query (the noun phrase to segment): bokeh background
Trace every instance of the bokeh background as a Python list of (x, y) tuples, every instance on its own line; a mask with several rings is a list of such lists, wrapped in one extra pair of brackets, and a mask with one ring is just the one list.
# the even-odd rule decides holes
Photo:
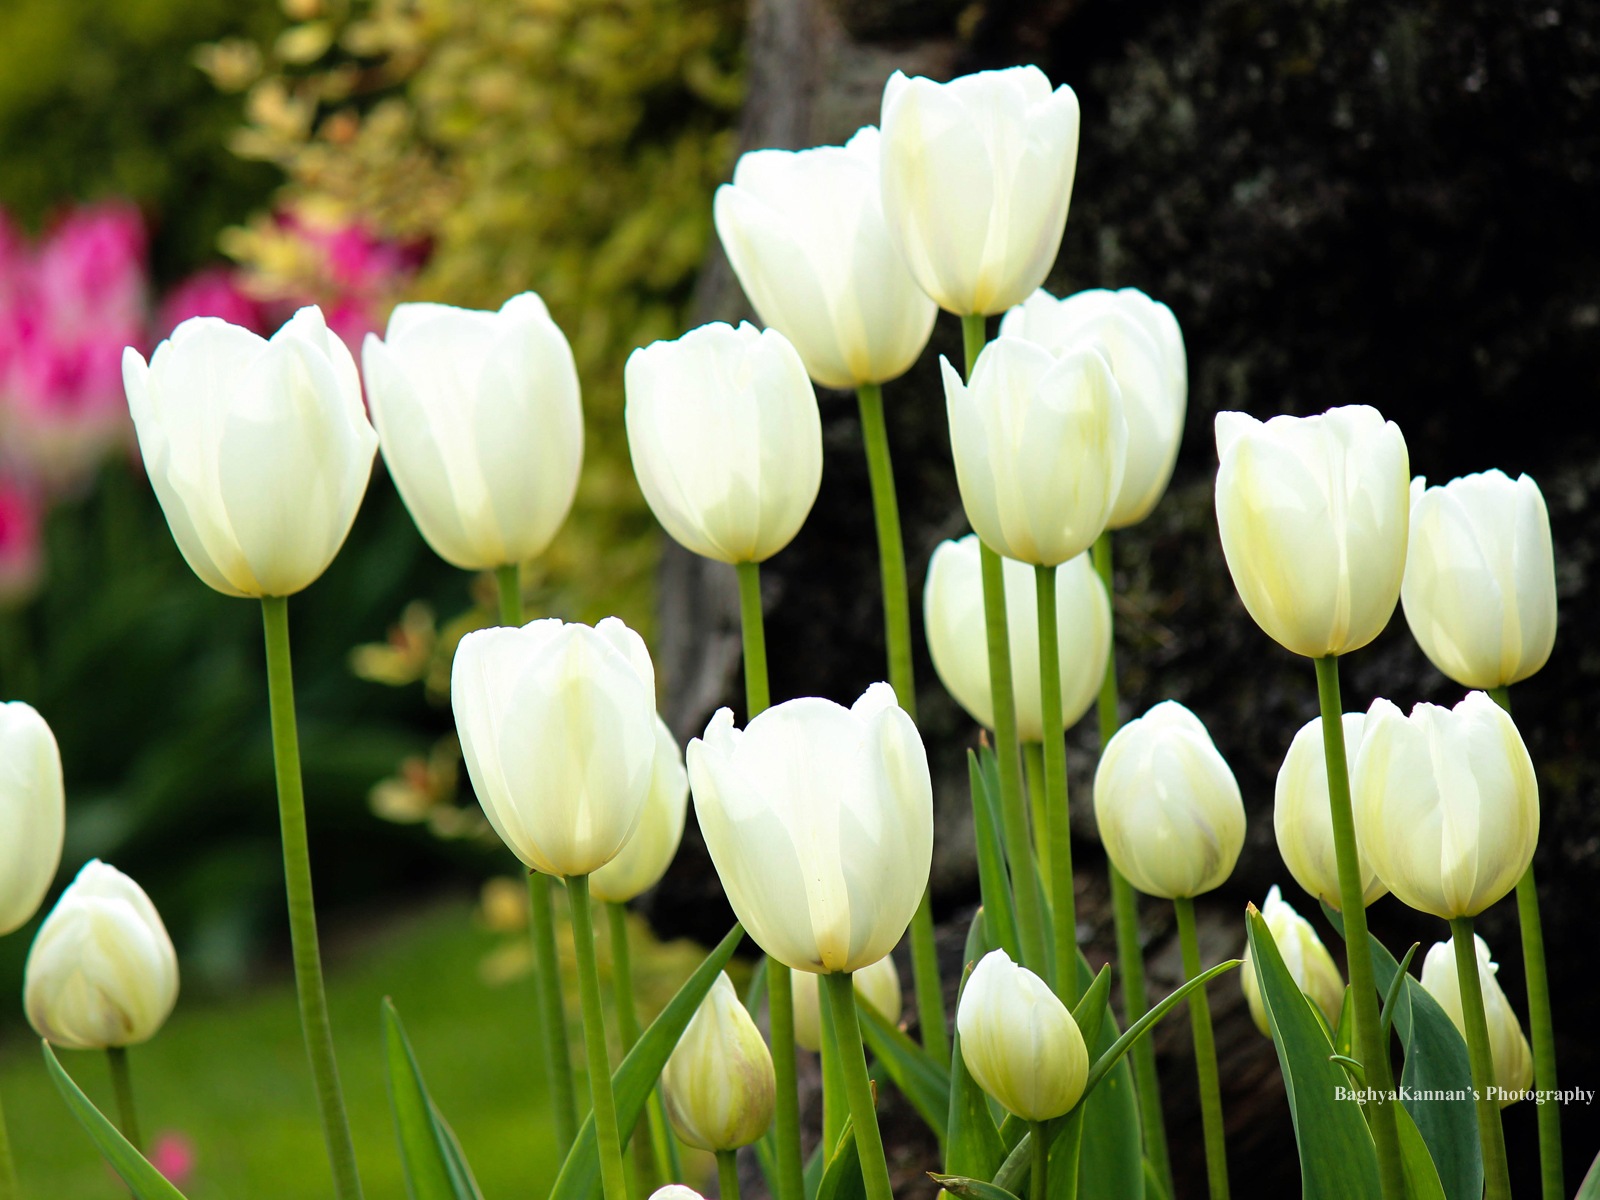
[[(206, 311), (268, 331), (298, 304), (316, 301), (354, 342), (405, 298), (487, 307), (535, 288), (572, 340), (584, 383), (588, 450), (576, 511), (551, 553), (523, 574), (532, 612), (586, 620), (617, 612), (652, 640), (670, 723), (686, 739), (739, 687), (732, 576), (665, 546), (633, 484), (621, 431), (621, 366), (630, 349), (700, 321), (749, 315), (711, 234), (710, 197), (741, 149), (837, 142), (872, 120), (890, 70), (937, 75), (1032, 61), (1079, 92), (1084, 126), (1072, 215), (1052, 288), (1139, 286), (1174, 308), (1189, 341), (1191, 410), (1173, 490), (1148, 522), (1119, 536), (1119, 650), (1127, 716), (1172, 696), (1199, 712), (1242, 780), (1251, 834), (1236, 875), (1201, 911), (1208, 958), (1238, 951), (1243, 904), (1288, 881), (1270, 835), (1271, 780), (1292, 733), (1316, 711), (1309, 672), (1250, 624), (1227, 581), (1211, 511), (1213, 412), (1310, 413), (1338, 403), (1375, 403), (1407, 432), (1414, 471), (1438, 480), (1495, 465), (1541, 482), (1554, 524), (1563, 623), (1552, 664), (1512, 696), (1545, 788), (1539, 870), (1564, 1085), (1600, 1085), (1592, 911), (1600, 889), (1600, 648), (1595, 641), (1600, 369), (1600, 7), (1590, 3), (1169, 0), (10, 0), (0, 11), (0, 692), (39, 706), (60, 737), (71, 803), (62, 881), (96, 855), (139, 878), (163, 913), (182, 954), (185, 993), (168, 1032), (133, 1056), (150, 1125), (195, 1197), (322, 1195), (320, 1153), (290, 994), (258, 613), (202, 587), (178, 557), (133, 455), (116, 362), (124, 343), (148, 350), (183, 316)], [(491, 589), (432, 558), (379, 467), (346, 551), (292, 609), (314, 860), (342, 1063), (369, 1190), (399, 1195), (378, 1052), (377, 999), (395, 995), (434, 1089), (490, 1196), (528, 1193), (552, 1168), (532, 1067), (530, 1000), (510, 856), (485, 836), (452, 742), (444, 687), (454, 641), (487, 618)], [(812, 521), (766, 573), (774, 694), (852, 697), (882, 672), (870, 512), (852, 397), (823, 391), (826, 478)], [(1292, 1131), (1274, 1056), (1229, 983), (1214, 987), (1234, 1181), (1240, 1196), (1294, 1194)], [(963, 532), (937, 381), (937, 354), (959, 355), (959, 331), (943, 317), (925, 360), (887, 395), (915, 590), (937, 541)], [(0, 1077), (29, 1195), (111, 1198), (119, 1192), (45, 1082), (19, 1003), (0, 1004)], [(936, 904), (952, 979), (975, 892), (961, 757), (976, 735), (921, 656), (923, 730), (939, 769)], [(639, 909), (647, 998), (659, 1002), (729, 920), (692, 824), (678, 866)], [(1346, 668), (1346, 706), (1459, 698), (1422, 658), (1400, 618)], [(1183, 1193), (1203, 1181), (1187, 1030), (1174, 1019), (1157, 1038)], [(1097, 959), (1111, 956), (1110, 920), (1092, 822), (1079, 826), (1080, 917)], [(1513, 907), (1508, 900), (1482, 920), (1515, 1008), (1525, 1013)], [(930, 1151), (905, 1121), (889, 1138), (904, 1196), (925, 1195)], [(1600, 1107), (1565, 1110), (1570, 1187), (1600, 1148)], [(1441, 938), (1444, 927), (1381, 900), (1372, 923), (1393, 948)], [(1520, 1104), (1505, 1115), (1518, 1191), (1534, 1186), (1533, 1110)], [(1169, 908), (1145, 905), (1156, 982), (1179, 975)], [(0, 995), (17, 996), (31, 927), (0, 941)], [(1074, 798), (1087, 798), (1095, 735), (1083, 727), (1071, 739)], [(106, 1093), (99, 1062), (67, 1056), (92, 1095)]]

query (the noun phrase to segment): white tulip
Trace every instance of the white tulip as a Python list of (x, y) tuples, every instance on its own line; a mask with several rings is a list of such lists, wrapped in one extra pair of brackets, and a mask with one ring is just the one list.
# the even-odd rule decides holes
[(1075, 174), (1079, 134), (1079, 102), (1069, 86), (1051, 90), (1047, 77), (1034, 66), (968, 74), (944, 84), (895, 72), (886, 83), (881, 107), (883, 208), (894, 242), (920, 287), (942, 307), (957, 314), (996, 314), (1020, 302), (1042, 284), (1056, 259), (1064, 232)]
[(814, 390), (795, 347), (778, 331), (716, 323), (698, 327), (676, 341), (659, 341), (630, 355), (625, 369), (625, 423), (634, 469), (647, 503), (670, 536), (695, 554), (729, 563), (762, 562), (790, 543), (809, 513), (820, 487), (822, 463), (821, 423)]
[(59, 750), (52, 731), (37, 711), (23, 701), (0, 704), (0, 936), (14, 931), (33, 918), (58, 870), (64, 841), (65, 801)]
[(93, 859), (85, 865), (41, 925), (25, 966), (24, 999), (28, 1020), (39, 1035), (56, 1045), (73, 1049), (101, 1049), (133, 1045), (148, 1040), (157, 1033), (175, 1006), (180, 983), (175, 949), (157, 911), (139, 884), (109, 865)]
[(678, 1184), (669, 1184), (657, 1189), (649, 1196), (648, 1200), (706, 1200), (703, 1196), (686, 1185)]
[[(1495, 1087), (1501, 1090), (1499, 1105), (1504, 1108), (1522, 1097), (1532, 1085), (1534, 1072), (1530, 1046), (1517, 1017), (1497, 979), (1498, 966), (1482, 936), (1474, 935), (1476, 959), (1489, 1039)], [(1425, 956), (1421, 973), (1422, 986), (1431, 994), (1465, 1038), (1465, 1021), (1459, 977), (1452, 941), (1434, 943)]]
[(1187, 360), (1181, 329), (1170, 309), (1134, 288), (1117, 291), (1094, 289), (1058, 299), (1041, 289), (1007, 313), (1000, 324), (1000, 336), (1017, 336), (1058, 354), (1085, 342), (1097, 344), (1106, 355), (1119, 385), (1128, 432), (1126, 468), (1107, 528), (1120, 529), (1144, 520), (1159, 500), (1170, 480), (1182, 435), (1187, 396)]
[(1195, 896), (1218, 886), (1230, 876), (1244, 842), (1245, 815), (1237, 781), (1200, 720), (1182, 704), (1166, 700), (1123, 727), (1105, 747), (1094, 781), (1094, 809), (1106, 855), (1137, 889), (1149, 895), (1171, 899)]
[(1220, 464), (1216, 485), (1216, 510), (1226, 562), (1247, 611), (1270, 636), (1292, 652), (1314, 658), (1347, 653), (1368, 644), (1386, 625), (1399, 598), (1407, 547), (1409, 470), (1407, 449), (1399, 428), (1368, 406), (1349, 406), (1306, 418), (1280, 416), (1263, 423), (1242, 413), (1219, 412), (1215, 425)]
[(1410, 541), (1401, 594), (1407, 622), (1427, 657), (1445, 675), (1467, 688), (1490, 689), (1518, 682), (1536, 673), (1550, 657), (1556, 633), (1556, 594), (1551, 531), (1546, 505), (1537, 484), (1525, 474), (1514, 481), (1498, 470), (1458, 478), (1441, 487), (1428, 488), (1422, 476), (1411, 484)]
[(598, 900), (624, 904), (658, 884), (677, 853), (684, 827), (688, 801), (688, 779), (682, 750), (663, 721), (656, 717), (657, 744), (649, 793), (634, 831), (617, 855), (590, 875), (590, 894)]
[(772, 1122), (776, 1092), (775, 1074), (770, 1052), (725, 972), (720, 973), (676, 1044), (661, 1074), (661, 1085), (667, 1113), (680, 1138), (690, 1146), (713, 1151), (730, 1151), (760, 1139)]
[(868, 125), (842, 147), (826, 146), (799, 151), (757, 150), (740, 156), (731, 183), (717, 189), (714, 220), (723, 246), (740, 283), (765, 324), (782, 332), (794, 345), (812, 378), (823, 386), (847, 389), (897, 378), (915, 362), (930, 337), (938, 306), (921, 291), (894, 247), (881, 207), (879, 130)]
[(1012, 961), (1003, 950), (993, 950), (977, 963), (962, 992), (956, 1019), (963, 1064), (982, 1089), (1013, 1114), (1027, 1121), (1045, 1121), (1069, 1112), (1082, 1096), (1089, 1067), (1087, 1048), (1077, 1024), (1065, 1005), (1037, 975)]
[(402, 303), (393, 310), (383, 341), (369, 333), (363, 348), (363, 366), (372, 415), (388, 470), (423, 536), (439, 556), (460, 569), (483, 570), (530, 560), (545, 550), (565, 520), (574, 499), (583, 453), (583, 422), (577, 371), (568, 342), (537, 295), (523, 292), (494, 313), (430, 303)]
[[(898, 1023), (903, 1007), (901, 982), (891, 955), (854, 972), (852, 980), (858, 1006), (864, 1002), (891, 1023)], [(791, 970), (793, 1010), (796, 1043), (812, 1053), (820, 1052), (822, 1043), (819, 985), (817, 975), (807, 971)]]
[(1106, 527), (1122, 483), (1128, 439), (1119, 386), (1105, 357), (1094, 346), (1082, 345), (1059, 356), (1020, 338), (1000, 337), (985, 346), (967, 383), (945, 358), (941, 362), (955, 467), (963, 506), (975, 532), (988, 546), (1005, 556), (1029, 564), (1056, 566), (1088, 550)]
[(653, 667), (641, 637), (613, 616), (593, 627), (546, 618), (518, 628), (498, 627), (469, 632), (459, 643), (452, 670), (451, 698), (462, 751), (475, 792), (490, 824), (525, 866), (555, 876), (589, 875), (613, 859), (632, 835), (651, 789), (658, 749)]
[[(937, 546), (929, 563), (924, 596), (924, 625), (932, 663), (947, 690), (978, 724), (993, 730), (994, 719), (986, 643), (979, 542), (975, 534)], [(1111, 611), (1106, 591), (1086, 553), (1056, 567), (1056, 602), (1064, 728), (1074, 725), (1095, 702), (1104, 679), (1112, 634)], [(1019, 738), (1025, 742), (1042, 742), (1044, 736), (1034, 569), (1011, 559), (1003, 559), (1010, 654)]]
[[(1344, 999), (1345, 984), (1329, 952), (1308, 921), (1281, 897), (1279, 887), (1273, 885), (1260, 912), (1288, 972), (1296, 984), (1323, 1014), (1331, 1028), (1337, 1028)], [(1262, 1033), (1272, 1036), (1247, 940), (1240, 968), (1240, 983), (1253, 1019)]]
[(901, 938), (926, 889), (932, 853), (932, 787), (922, 738), (886, 683), (876, 683), (848, 710), (823, 698), (798, 698), (765, 710), (739, 731), (728, 708), (716, 712), (703, 737), (689, 742), (687, 761), (696, 814), (711, 858), (736, 916), (763, 951), (790, 968), (821, 973), (856, 971), (885, 957)]
[(215, 590), (231, 596), (287, 596), (305, 588), (322, 574), (345, 541), (367, 486), (378, 440), (362, 405), (360, 378), (351, 355), (314, 306), (300, 309), (270, 340), (216, 318), (198, 317), (184, 321), (157, 348), (148, 365), (131, 346), (123, 354), (124, 384), (146, 470), (180, 551), (200, 579)]
[(1529, 865), (1537, 842), (1540, 821), (1538, 787), (1531, 760), (1512, 718), (1483, 692), (1472, 692), (1452, 710), (1430, 704), (1416, 704), (1408, 718), (1387, 699), (1376, 699), (1368, 711), (1361, 748), (1352, 768), (1354, 816), (1359, 841), (1379, 877), (1402, 903), (1448, 920), (1476, 915), (1510, 892)]
[[(1337, 910), (1342, 907), (1320, 716), (1303, 726), (1296, 734), (1278, 772), (1275, 790), (1274, 827), (1280, 854), (1296, 882), (1312, 896)], [(1342, 722), (1347, 764), (1353, 764), (1361, 747), (1365, 713), (1343, 713)], [(1365, 905), (1369, 905), (1388, 891), (1358, 843), (1358, 861)]]

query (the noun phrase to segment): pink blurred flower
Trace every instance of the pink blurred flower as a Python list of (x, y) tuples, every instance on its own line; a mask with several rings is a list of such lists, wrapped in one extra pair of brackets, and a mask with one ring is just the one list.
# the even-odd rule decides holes
[(73, 210), (49, 233), (37, 256), (35, 279), (36, 298), (61, 342), (95, 342), (121, 339), (124, 344), (142, 343), (147, 309), (146, 234), (141, 216), (133, 205), (112, 201)]
[(268, 334), (274, 327), (265, 305), (243, 291), (236, 270), (223, 266), (216, 266), (201, 270), (180, 283), (168, 294), (161, 306), (156, 328), (159, 337), (166, 337), (184, 320), (198, 316), (217, 317), (262, 335)]
[(18, 606), (30, 599), (42, 581), (44, 565), (41, 540), (42, 508), (33, 490), (20, 481), (6, 476), (0, 476), (0, 607)]
[(170, 1183), (181, 1189), (188, 1181), (193, 1172), (198, 1156), (193, 1142), (182, 1133), (167, 1131), (157, 1135), (150, 1152), (149, 1161)]

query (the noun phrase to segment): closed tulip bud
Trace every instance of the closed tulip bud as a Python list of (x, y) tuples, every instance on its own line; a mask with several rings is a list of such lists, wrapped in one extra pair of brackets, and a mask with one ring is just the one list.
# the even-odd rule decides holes
[[(1506, 1107), (1521, 1097), (1533, 1084), (1533, 1064), (1530, 1047), (1519, 1021), (1497, 979), (1498, 968), (1483, 937), (1474, 935), (1478, 972), (1488, 1031), (1495, 1087), (1501, 1090), (1500, 1108)], [(1424, 958), (1421, 975), (1422, 984), (1465, 1037), (1465, 1022), (1458, 970), (1451, 941), (1433, 944)]]
[(1387, 699), (1376, 700), (1368, 710), (1362, 743), (1351, 774), (1357, 836), (1377, 875), (1404, 904), (1447, 920), (1477, 915), (1512, 890), (1530, 863), (1537, 842), (1540, 820), (1538, 787), (1530, 757), (1512, 718), (1483, 692), (1472, 692), (1452, 710), (1430, 704), (1416, 704), (1408, 718)]
[[(1324, 1015), (1330, 1027), (1338, 1027), (1345, 989), (1344, 981), (1330, 954), (1308, 921), (1281, 897), (1280, 889), (1274, 885), (1260, 911), (1285, 966), (1296, 984)], [(1270, 1037), (1271, 1033), (1247, 941), (1240, 969), (1240, 983), (1253, 1019), (1262, 1033)]]
[(664, 1067), (661, 1080), (667, 1114), (680, 1138), (688, 1145), (711, 1151), (729, 1151), (756, 1141), (766, 1132), (773, 1118), (776, 1088), (772, 1058), (759, 1030), (744, 1007), (726, 973), (721, 973), (696, 1011)]
[(723, 246), (745, 292), (765, 324), (782, 332), (794, 345), (812, 379), (825, 387), (848, 388), (895, 379), (916, 362), (930, 335), (938, 306), (920, 289), (894, 247), (881, 207), (879, 131), (868, 125), (842, 147), (828, 146), (799, 151), (759, 150), (741, 155), (731, 183), (717, 189), (714, 220)]
[[(930, 561), (924, 595), (925, 630), (932, 662), (947, 690), (978, 724), (993, 730), (994, 718), (986, 645), (979, 542), (975, 534), (937, 546)], [(1056, 601), (1060, 648), (1059, 659), (1064, 728), (1074, 725), (1097, 699), (1104, 677), (1111, 644), (1111, 612), (1105, 589), (1086, 553), (1056, 567)], [(1013, 687), (1019, 736), (1026, 743), (1044, 740), (1034, 571), (1024, 564), (1005, 558), (1003, 563)]]
[(653, 667), (641, 637), (613, 616), (593, 627), (546, 618), (519, 628), (497, 627), (470, 632), (461, 640), (452, 666), (451, 699), (462, 751), (475, 792), (490, 824), (525, 866), (555, 876), (589, 875), (616, 857), (637, 826), (654, 777), (658, 746)]
[(1348, 406), (1307, 418), (1280, 416), (1263, 423), (1241, 413), (1219, 412), (1215, 425), (1220, 464), (1216, 485), (1216, 509), (1224, 554), (1233, 580), (1249, 614), (1270, 636), (1292, 652), (1314, 658), (1346, 653), (1368, 644), (1385, 627), (1398, 601), (1407, 548), (1409, 463), (1406, 445), (1398, 427), (1369, 406)]
[(691, 740), (686, 757), (695, 809), (708, 851), (736, 916), (764, 952), (790, 968), (820, 973), (856, 971), (885, 957), (901, 939), (926, 889), (932, 853), (932, 790), (925, 750), (912, 719), (900, 708), (888, 683), (873, 684), (849, 710), (821, 698), (798, 698), (765, 710), (739, 731), (726, 707), (715, 713), (702, 739)]
[(659, 341), (630, 355), (625, 369), (625, 425), (634, 469), (647, 503), (668, 534), (691, 552), (726, 563), (762, 562), (790, 543), (809, 513), (820, 487), (822, 463), (821, 425), (814, 389), (792, 344), (777, 330), (714, 323), (694, 329), (676, 341)]
[(93, 859), (82, 869), (41, 925), (25, 965), (24, 998), (28, 1020), (38, 1034), (55, 1045), (73, 1049), (102, 1049), (140, 1044), (156, 1034), (172, 1011), (178, 995), (179, 977), (175, 950), (160, 917), (147, 895), (133, 880), (107, 864)]
[(270, 340), (216, 318), (185, 320), (156, 350), (148, 364), (131, 346), (123, 352), (124, 385), (148, 477), (181, 553), (201, 581), (230, 596), (287, 596), (305, 588), (323, 573), (344, 542), (366, 489), (378, 440), (363, 408), (359, 375), (345, 344), (328, 330), (320, 310), (313, 306), (300, 309)]
[(1000, 336), (1017, 336), (1058, 354), (1086, 341), (1097, 344), (1107, 357), (1119, 386), (1128, 431), (1126, 467), (1107, 528), (1121, 529), (1143, 520), (1159, 501), (1171, 477), (1183, 429), (1187, 395), (1187, 358), (1181, 330), (1170, 308), (1129, 287), (1115, 292), (1098, 288), (1058, 299), (1041, 289), (1005, 315), (1000, 327)]
[(34, 916), (58, 870), (64, 839), (65, 805), (60, 756), (53, 733), (38, 712), (23, 701), (0, 704), (0, 830), (4, 831), (0, 839), (0, 936), (15, 931)]
[[(903, 1001), (900, 979), (891, 955), (854, 972), (853, 985), (857, 1000), (868, 1005), (891, 1023), (898, 1023), (902, 1011)], [(795, 1039), (800, 1046), (812, 1052), (819, 1052), (822, 1045), (819, 986), (817, 976), (811, 972), (791, 970)]]
[(1135, 887), (1146, 894), (1169, 899), (1192, 897), (1217, 887), (1230, 876), (1244, 842), (1245, 816), (1237, 781), (1200, 720), (1183, 705), (1167, 700), (1123, 727), (1106, 746), (1094, 780), (1094, 807), (1099, 831), (1108, 857)]
[(1043, 283), (1059, 252), (1075, 177), (1080, 117), (1078, 100), (1070, 87), (1051, 88), (1047, 77), (1034, 66), (968, 74), (944, 84), (895, 72), (884, 87), (881, 122), (883, 207), (895, 245), (922, 289), (946, 310), (961, 314), (997, 314), (1020, 302)]
[(1407, 622), (1428, 659), (1445, 675), (1467, 688), (1488, 689), (1510, 685), (1534, 675), (1550, 657), (1556, 631), (1556, 596), (1551, 533), (1547, 509), (1537, 484), (1525, 474), (1513, 481), (1498, 469), (1453, 480), (1444, 486), (1428, 488), (1422, 476), (1411, 482), (1410, 541), (1401, 594)]
[(583, 450), (583, 422), (577, 372), (570, 347), (538, 295), (523, 292), (492, 313), (431, 303), (400, 304), (391, 313), (384, 341), (369, 333), (363, 348), (363, 365), (372, 414), (388, 469), (422, 535), (439, 556), (460, 569), (483, 570), (529, 560), (545, 550), (565, 520), (576, 491)]
[(993, 950), (977, 963), (962, 992), (956, 1019), (963, 1064), (981, 1088), (1007, 1110), (1025, 1121), (1044, 1121), (1066, 1114), (1082, 1098), (1089, 1067), (1087, 1048), (1077, 1024), (1065, 1005), (1037, 975), (1012, 961), (1003, 950)]
[[(1274, 827), (1280, 854), (1293, 877), (1308, 894), (1337, 910), (1342, 907), (1321, 722), (1320, 716), (1307, 723), (1295, 736), (1276, 777)], [(1344, 713), (1342, 722), (1347, 763), (1353, 763), (1359, 753), (1366, 718), (1364, 713)], [(1364, 905), (1370, 905), (1388, 890), (1358, 845), (1358, 858)]]
[(657, 717), (656, 724), (657, 743), (649, 792), (636, 827), (617, 855), (590, 875), (590, 892), (596, 899), (614, 903), (626, 903), (658, 884), (677, 853), (683, 832), (688, 802), (688, 781), (682, 751), (666, 725)]
[(678, 1184), (670, 1184), (653, 1191), (647, 1200), (706, 1200), (703, 1196), (686, 1185)]
[(1119, 388), (1107, 361), (1097, 348), (1086, 343), (1058, 356), (1019, 338), (1001, 337), (986, 345), (967, 383), (946, 359), (941, 361), (955, 467), (963, 506), (976, 534), (989, 546), (1004, 556), (1028, 563), (1054, 567), (1085, 552), (1104, 531), (1121, 487), (1128, 437)]

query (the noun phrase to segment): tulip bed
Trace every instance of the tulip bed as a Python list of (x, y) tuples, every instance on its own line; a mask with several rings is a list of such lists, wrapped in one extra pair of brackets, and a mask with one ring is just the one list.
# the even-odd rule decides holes
[[(552, 1199), (684, 1195), (679, 1142), (713, 1153), (723, 1198), (757, 1173), (776, 1200), (893, 1199), (874, 1089), (895, 1086), (941, 1147), (927, 1172), (956, 1197), (1170, 1197), (1199, 1186), (1172, 1177), (1149, 1030), (1179, 1006), (1191, 1022), (1211, 1200), (1229, 1196), (1219, 1072), (1205, 985), (1242, 964), (1201, 960), (1193, 900), (1229, 878), (1245, 841), (1240, 788), (1198, 716), (1171, 700), (1122, 725), (1109, 598), (1114, 533), (1148, 516), (1170, 479), (1188, 388), (1181, 329), (1168, 308), (1133, 290), (1055, 298), (1039, 290), (1061, 241), (1076, 163), (1078, 101), (1030, 67), (935, 81), (891, 77), (880, 122), (841, 147), (749, 154), (715, 200), (716, 223), (735, 270), (768, 327), (709, 325), (634, 352), (625, 369), (627, 440), (642, 493), (665, 531), (690, 551), (732, 567), (740, 602), (745, 697), (681, 749), (657, 716), (655, 669), (642, 637), (622, 622), (523, 621), (519, 566), (543, 552), (570, 509), (583, 450), (579, 389), (569, 343), (535, 295), (514, 296), (496, 313), (402, 304), (356, 360), (311, 307), (267, 340), (214, 318), (185, 321), (148, 361), (128, 350), (123, 374), (143, 456), (179, 550), (203, 583), (261, 604), (298, 1006), (335, 1196), (363, 1195), (323, 983), (296, 730), (288, 606), (341, 549), (379, 448), (424, 539), (450, 564), (497, 579), (500, 625), (464, 636), (451, 669), (451, 707), (473, 790), (492, 829), (527, 868), (542, 1102), (549, 1106), (561, 1169), (527, 1184)], [(1218, 416), (1217, 516), (1224, 556), (1245, 607), (1268, 636), (1309, 663), (1322, 717), (1285, 741), (1275, 823), (1286, 870), (1343, 934), (1345, 971), (1278, 890), (1246, 913), (1245, 995), (1282, 1064), (1307, 1197), (1509, 1197), (1500, 1107), (1538, 1092), (1544, 1200), (1563, 1195), (1553, 1051), (1531, 862), (1539, 825), (1538, 786), (1505, 689), (1542, 667), (1555, 635), (1549, 522), (1536, 486), (1492, 472), (1432, 489), (1411, 478), (1404, 435), (1373, 408), (1353, 406), (1306, 418)], [(156, 1035), (177, 997), (176, 959), (159, 916), (135, 881), (90, 862), (43, 923), (29, 958), (24, 1000), (58, 1090), (97, 1147), (140, 1200), (182, 1196), (144, 1154), (127, 1047)], [(950, 691), (990, 733), (968, 754), (981, 909), (970, 925), (954, 1012), (946, 1010), (927, 891), (934, 832), (928, 756), (916, 723), (907, 586), (883, 390), (922, 353), (939, 308), (961, 318), (965, 363), (941, 362), (956, 475), (973, 534), (936, 553), (924, 601), (934, 662)], [(848, 708), (827, 698), (770, 696), (760, 568), (796, 536), (823, 483), (815, 382), (857, 390), (873, 491), (887, 671)], [(623, 906), (658, 882), (677, 850), (689, 799), (737, 923), (645, 1027), (632, 990)], [(0, 734), (17, 778), (0, 929), (21, 925), (39, 904), (61, 847), (61, 774), (52, 733), (27, 705), (10, 704)], [(401, 1171), (414, 1198), (482, 1195), (393, 1003), (380, 1020)], [(1090, 964), (1079, 949), (1063, 730), (1095, 707), (1103, 743), (1091, 803), (1110, 865), (1120, 945), (1116, 964)], [(1429, 659), (1471, 692), (1458, 706), (1342, 713), (1338, 661), (1373, 641), (1399, 603)], [(1522, 924), (1531, 1042), (1523, 1034), (1472, 918), (1515, 890)], [(1139, 896), (1174, 905), (1186, 982), (1169, 996), (1148, 997), (1138, 934)], [(1449, 941), (1396, 955), (1367, 933), (1365, 906), (1385, 891), (1449, 924)], [(108, 1117), (79, 1088), (50, 1046), (106, 1051), (117, 1101)], [(821, 1128), (801, 1131), (796, 1044), (821, 1051)], [(765, 957), (741, 996), (725, 970), (747, 936)], [(901, 986), (888, 955), (909, 940), (913, 1020), (902, 1023)], [(566, 987), (555, 946), (569, 917), (577, 986)], [(567, 1014), (582, 1017), (582, 1057), (571, 1054)], [(602, 940), (612, 948), (610, 1001), (599, 968)]]

